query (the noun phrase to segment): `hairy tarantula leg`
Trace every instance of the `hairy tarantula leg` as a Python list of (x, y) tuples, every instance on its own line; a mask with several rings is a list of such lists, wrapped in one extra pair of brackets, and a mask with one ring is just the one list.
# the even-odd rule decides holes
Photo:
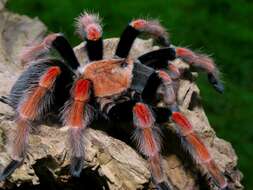
[(18, 167), (22, 165), (26, 151), (28, 141), (29, 129), (30, 128), (29, 121), (25, 120), (27, 119), (17, 118), (19, 119), (16, 119), (17, 128), (16, 132), (15, 137), (12, 144), (12, 159), (10, 162), (4, 169), (0, 175), (0, 181), (3, 181), (13, 173)]
[(82, 171), (84, 159), (84, 135), (85, 129), (89, 124), (91, 115), (91, 111), (87, 104), (90, 97), (91, 89), (91, 81), (83, 79), (78, 79), (75, 83), (71, 91), (72, 99), (67, 103), (63, 112), (62, 118), (65, 125), (69, 127), (69, 140), (71, 151), (71, 166), (70, 171), (72, 175), (78, 177)]
[(134, 133), (133, 138), (137, 143), (139, 151), (149, 158), (148, 159), (150, 167), (152, 173), (152, 177), (155, 183), (159, 189), (164, 190), (169, 190), (170, 188), (162, 167), (162, 159), (160, 153), (160, 133), (159, 128), (155, 126), (155, 119), (151, 111), (146, 104), (142, 103), (136, 103), (134, 107), (133, 108), (133, 120), (135, 128), (135, 132)]
[(218, 92), (223, 93), (224, 91), (224, 87), (219, 78), (219, 71), (214, 62), (211, 58), (204, 54), (201, 54), (195, 53), (189, 49), (180, 47), (177, 47), (176, 50), (176, 56), (191, 65), (197, 68), (204, 70), (208, 75), (208, 79), (209, 81)]
[(146, 65), (155, 69), (168, 69), (170, 77), (174, 80), (175, 79), (179, 79), (181, 74), (178, 68), (170, 62), (176, 59), (176, 52), (174, 48), (170, 47), (165, 47), (167, 48), (163, 48), (149, 52), (138, 57), (138, 59), (142, 64)]
[(187, 63), (192, 66), (203, 70), (204, 71), (208, 74), (208, 79), (209, 81), (217, 91), (221, 93), (224, 91), (224, 87), (219, 78), (219, 71), (215, 64), (213, 60), (206, 55), (202, 54), (195, 53), (188, 49), (179, 47), (175, 48), (171, 47), (167, 47), (165, 48), (161, 48), (161, 49), (150, 52), (147, 53), (139, 57), (138, 59), (141, 63), (151, 67), (155, 69), (167, 69), (168, 67), (168, 61), (172, 61), (176, 59), (176, 58), (180, 58), (181, 59)]
[(162, 85), (159, 86), (157, 91), (160, 96), (162, 97), (163, 101), (164, 102), (168, 105), (173, 105), (176, 101), (176, 95), (174, 91), (173, 81), (172, 80), (170, 76), (164, 71), (160, 70), (159, 72), (158, 70), (158, 75), (162, 81)]
[(146, 33), (154, 37), (158, 42), (164, 46), (170, 46), (170, 44), (168, 38), (168, 34), (165, 29), (161, 26), (159, 22), (155, 20), (150, 20), (138, 19), (131, 22), (130, 22), (128, 26), (126, 27), (121, 36), (116, 51), (115, 55), (122, 58), (126, 58), (128, 55), (134, 41), (138, 35), (142, 33)]
[(138, 57), (138, 59), (142, 64), (146, 65), (155, 69), (160, 69), (169, 67), (168, 66), (168, 61), (172, 61), (176, 59), (176, 53), (174, 48), (168, 47), (164, 47), (166, 48), (163, 48), (149, 52)]
[(219, 187), (223, 189), (227, 186), (227, 183), (225, 178), (216, 165), (212, 159), (206, 147), (193, 131), (192, 126), (188, 120), (183, 114), (179, 112), (179, 108), (176, 104), (176, 96), (173, 88), (172, 81), (169, 75), (164, 71), (158, 71), (158, 74), (162, 81), (162, 87), (165, 89), (160, 90), (164, 93), (162, 95), (163, 98), (163, 102), (171, 109), (172, 113), (171, 119), (176, 123), (176, 130), (178, 133), (179, 137), (186, 141), (190, 146), (190, 150), (188, 146), (185, 146), (189, 151), (193, 157), (199, 164), (203, 164), (211, 175), (215, 182)]
[(219, 188), (224, 189), (227, 187), (227, 183), (226, 179), (215, 163), (211, 156), (206, 147), (203, 143), (194, 132), (192, 128), (192, 126), (188, 120), (182, 113), (176, 111), (172, 113), (172, 119), (176, 124), (176, 130), (180, 137), (189, 144), (189, 148), (187, 144), (185, 147), (191, 153), (193, 157), (199, 164), (203, 164), (204, 166), (208, 171), (211, 175), (214, 181)]
[(48, 92), (50, 94), (54, 86), (56, 78), (60, 75), (61, 71), (59, 67), (57, 66), (53, 66), (48, 68), (45, 72), (40, 78), (37, 85), (31, 88), (28, 92), (26, 96), (21, 102), (17, 109), (18, 113), (18, 117), (16, 123), (17, 121), (18, 127), (17, 138), (15, 138), (14, 147), (14, 158), (16, 157), (17, 158), (24, 155), (25, 148), (25, 144), (21, 144), (26, 142), (26, 135), (27, 129), (29, 126), (29, 122), (34, 120), (42, 115), (44, 111), (43, 109), (47, 109), (47, 108), (51, 102), (50, 101), (50, 97), (46, 96)]
[(172, 80), (175, 81), (179, 79), (181, 75), (180, 70), (173, 64), (169, 62), (168, 65), (168, 67), (169, 73), (168, 73)]
[(77, 20), (77, 32), (80, 36), (82, 38), (87, 42), (86, 47), (89, 59), (91, 60), (89, 61), (101, 60), (103, 57), (103, 45), (102, 32), (101, 21), (98, 15), (93, 14), (89, 14), (86, 12), (85, 12), (79, 16), (76, 20)]
[(53, 48), (57, 50), (61, 56), (68, 64), (71, 68), (71, 69), (76, 70), (79, 66), (79, 64), (74, 52), (71, 46), (67, 40), (62, 34), (58, 33), (52, 33), (54, 34), (50, 34), (44, 38), (44, 40), (40, 43), (24, 49), (21, 53), (20, 58), (21, 58), (21, 62), (24, 64), (37, 59), (38, 58), (42, 55), (49, 52), (50, 49)]
[(45, 72), (40, 78), (37, 85), (36, 85), (29, 90), (24, 98), (18, 106), (17, 111), (18, 116), (16, 120), (17, 130), (14, 139), (13, 137), (12, 152), (12, 160), (9, 164), (4, 170), (0, 177), (1, 180), (4, 180), (15, 171), (15, 170), (22, 162), (25, 156), (28, 142), (28, 138), (30, 126), (31, 122), (39, 118), (44, 110), (48, 107), (50, 103), (50, 98), (45, 94), (49, 93), (53, 89), (56, 78), (60, 75), (61, 71), (59, 67), (53, 66), (48, 68)]

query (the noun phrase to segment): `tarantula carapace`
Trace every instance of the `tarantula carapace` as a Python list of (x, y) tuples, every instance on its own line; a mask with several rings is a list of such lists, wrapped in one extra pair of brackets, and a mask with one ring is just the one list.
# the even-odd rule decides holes
[[(171, 62), (176, 59), (181, 59), (193, 67), (200, 68), (208, 74), (208, 79), (217, 91), (223, 92), (223, 86), (219, 80), (218, 70), (213, 62), (208, 56), (195, 53), (188, 49), (179, 47), (175, 47), (170, 44), (166, 30), (162, 27), (158, 21), (139, 19), (131, 21), (122, 34), (114, 56), (109, 59), (103, 59), (103, 50), (102, 29), (99, 17), (93, 14), (83, 13), (77, 20), (77, 31), (85, 41), (89, 63), (80, 65), (71, 46), (62, 34), (58, 33), (50, 34), (40, 43), (25, 49), (21, 55), (21, 61), (28, 66), (15, 83), (7, 97), (2, 97), (1, 101), (8, 104), (16, 111), (17, 135), (13, 138), (12, 155), (12, 160), (2, 173), (0, 179), (4, 180), (22, 163), (26, 153), (29, 129), (36, 121), (40, 121), (51, 113), (57, 114), (64, 125), (69, 127), (69, 139), (72, 157), (70, 171), (73, 176), (79, 176), (83, 166), (84, 154), (83, 135), (94, 117), (94, 110), (102, 117), (112, 120), (117, 119), (132, 118), (134, 129), (133, 139), (137, 144), (138, 149), (147, 159), (150, 166), (153, 181), (158, 189), (171, 189), (161, 163), (161, 144), (159, 124), (170, 119), (173, 122), (179, 137), (185, 142), (184, 146), (191, 154), (194, 160), (203, 166), (220, 189), (225, 189), (227, 185), (226, 179), (216, 165), (207, 149), (192, 129), (192, 125), (181, 112), (177, 104), (176, 96), (178, 83), (181, 73)], [(129, 57), (129, 52), (134, 41), (142, 33), (150, 34), (160, 45), (160, 49), (149, 52), (134, 60)], [(60, 55), (62, 59), (49, 58), (48, 54), (54, 48)], [(163, 102), (163, 106), (157, 106), (157, 102)]]

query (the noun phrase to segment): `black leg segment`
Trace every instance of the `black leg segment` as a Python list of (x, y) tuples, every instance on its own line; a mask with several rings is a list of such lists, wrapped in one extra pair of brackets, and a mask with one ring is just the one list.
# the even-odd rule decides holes
[(130, 25), (128, 25), (121, 35), (120, 40), (116, 49), (116, 51), (115, 55), (122, 58), (126, 58), (128, 55), (133, 43), (136, 38), (140, 33), (140, 31), (139, 31)]
[(155, 69), (167, 68), (168, 66), (168, 61), (172, 61), (176, 59), (176, 52), (174, 48), (168, 47), (169, 48), (164, 48), (147, 53), (139, 57), (138, 60), (142, 63), (146, 65)]
[(56, 37), (56, 38), (52, 43), (53, 47), (57, 50), (62, 57), (68, 64), (73, 70), (75, 70), (79, 67), (79, 63), (71, 46), (64, 36), (60, 35)]
[(88, 55), (90, 61), (94, 61), (103, 59), (103, 42), (102, 38), (97, 39), (99, 40), (88, 40), (87, 38), (86, 43), (87, 41), (86, 47)]

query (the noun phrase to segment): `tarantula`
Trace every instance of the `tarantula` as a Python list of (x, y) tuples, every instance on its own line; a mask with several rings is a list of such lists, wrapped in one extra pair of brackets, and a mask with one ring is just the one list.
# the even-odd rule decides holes
[[(40, 43), (27, 48), (21, 55), (21, 62), (29, 65), (15, 83), (7, 97), (2, 97), (1, 101), (8, 104), (15, 110), (17, 129), (16, 135), (13, 140), (12, 155), (12, 160), (2, 173), (0, 177), (1, 181), (6, 179), (14, 170), (22, 164), (26, 154), (29, 130), (35, 121), (40, 121), (47, 117), (49, 113), (56, 113), (64, 126), (69, 126), (69, 142), (71, 146), (71, 162), (70, 171), (73, 176), (79, 176), (82, 170), (84, 161), (84, 150), (83, 135), (94, 117), (94, 109), (100, 116), (111, 120), (128, 118), (132, 118), (134, 129), (133, 139), (137, 144), (138, 149), (147, 159), (150, 166), (153, 181), (158, 189), (167, 190), (172, 188), (166, 177), (161, 162), (161, 153), (160, 124), (171, 119), (178, 135), (185, 143), (185, 149), (190, 152), (194, 160), (206, 169), (218, 188), (223, 189), (227, 188), (227, 180), (217, 166), (205, 146), (194, 132), (191, 124), (185, 116), (181, 113), (176, 100), (178, 81), (181, 75), (179, 70), (170, 62), (176, 59), (181, 59), (190, 65), (205, 71), (208, 75), (209, 81), (217, 91), (223, 92), (224, 88), (219, 79), (219, 73), (213, 61), (206, 55), (195, 53), (188, 49), (171, 45), (166, 31), (158, 21), (139, 19), (131, 21), (124, 30), (118, 43), (114, 57), (107, 59), (103, 59), (103, 46), (101, 21), (97, 15), (84, 13), (77, 20), (77, 31), (86, 43), (86, 49), (89, 60), (84, 66), (80, 65), (71, 46), (63, 35), (59, 33), (50, 34)], [(129, 52), (136, 37), (143, 33), (151, 35), (160, 45), (160, 49), (145, 54), (134, 60), (129, 57)], [(54, 48), (63, 59), (49, 58), (48, 54)], [(163, 101), (163, 106), (156, 106), (159, 101)]]

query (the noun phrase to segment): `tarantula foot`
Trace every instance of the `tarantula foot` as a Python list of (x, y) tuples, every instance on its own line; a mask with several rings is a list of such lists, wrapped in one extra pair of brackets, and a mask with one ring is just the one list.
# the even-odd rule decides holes
[(171, 190), (171, 189), (167, 182), (162, 182), (158, 184), (157, 183), (156, 188), (158, 190)]
[(219, 189), (222, 190), (231, 190), (235, 189), (234, 185), (230, 186), (232, 185), (228, 185), (225, 187)]
[(71, 161), (70, 172), (73, 177), (80, 177), (81, 172), (83, 168), (84, 162), (83, 160), (85, 159), (82, 157), (73, 157)]
[(0, 102), (1, 102), (8, 105), (10, 104), (8, 97), (4, 96), (1, 96), (0, 98)]
[(224, 91), (224, 86), (220, 81), (216, 79), (214, 75), (211, 73), (208, 74), (208, 79), (211, 84), (212, 84), (216, 91), (220, 92), (218, 93), (223, 93)]
[(23, 160), (20, 161), (16, 160), (12, 160), (3, 171), (0, 175), (0, 181), (3, 181), (9, 176), (21, 165), (22, 165)]

